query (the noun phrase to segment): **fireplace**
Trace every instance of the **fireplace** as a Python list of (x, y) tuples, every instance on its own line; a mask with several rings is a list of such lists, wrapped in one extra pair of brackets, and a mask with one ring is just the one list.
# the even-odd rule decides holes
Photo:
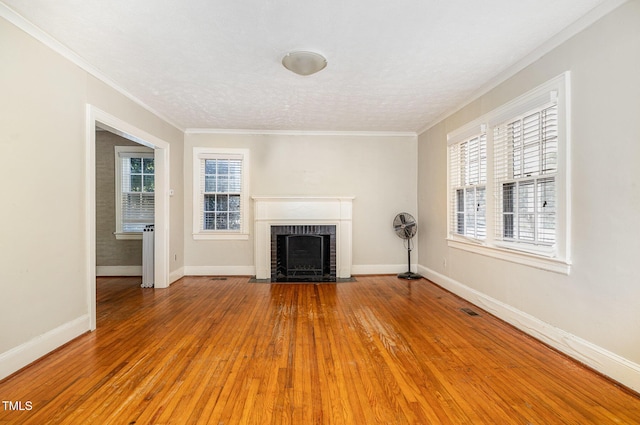
[(284, 282), (336, 282), (336, 225), (291, 225), (289, 226), (271, 226), (271, 281)]
[[(352, 205), (353, 197), (301, 197), (297, 196), (279, 197), (253, 196), (254, 203), (255, 245), (255, 257), (256, 279), (276, 281), (279, 275), (287, 276), (289, 272), (282, 272), (282, 259), (278, 260), (278, 236), (295, 235), (320, 236), (321, 240), (316, 238), (314, 243), (322, 245), (323, 261), (322, 279), (329, 277), (326, 281), (338, 281), (351, 278), (352, 252)], [(303, 270), (296, 270), (297, 280), (304, 274), (310, 279), (311, 272), (302, 273)], [(308, 242), (312, 239), (290, 239), (294, 245), (301, 241)], [(329, 260), (328, 273), (325, 269)], [(313, 280), (318, 272), (314, 270)], [(285, 239), (280, 238), (282, 244)], [(298, 269), (303, 267), (298, 265)]]

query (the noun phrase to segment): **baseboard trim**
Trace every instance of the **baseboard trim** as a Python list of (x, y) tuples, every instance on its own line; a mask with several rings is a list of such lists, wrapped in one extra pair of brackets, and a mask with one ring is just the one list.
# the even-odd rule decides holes
[(255, 266), (185, 266), (183, 276), (215, 276), (219, 275), (230, 276), (255, 276)]
[(352, 265), (351, 269), (352, 275), (367, 275), (390, 274), (396, 274), (401, 273), (407, 271), (407, 264), (388, 264), (386, 265)]
[[(184, 276), (255, 276), (256, 272), (255, 266), (185, 266), (178, 272), (172, 272), (170, 276), (172, 282)], [(351, 275), (364, 274), (393, 274), (407, 272), (407, 264), (362, 264), (360, 265), (351, 265)], [(173, 280), (174, 274), (179, 277)]]
[(96, 277), (121, 276), (142, 276), (142, 266), (137, 266), (96, 266)]
[(16, 372), (47, 354), (86, 332), (90, 331), (90, 320), (89, 315), (84, 315), (75, 319), (34, 338), (29, 341), (1, 354), (0, 355), (0, 380)]
[(182, 267), (178, 269), (170, 272), (169, 275), (169, 285), (180, 279), (185, 276), (184, 267)]
[[(170, 281), (172, 282), (184, 276), (207, 276), (211, 275), (242, 276), (255, 276), (255, 266), (186, 266), (177, 272), (172, 272)], [(387, 265), (352, 265), (351, 270), (351, 275), (366, 275), (389, 274), (395, 274), (407, 271), (407, 264), (389, 264)], [(174, 274), (179, 277), (173, 279)]]
[(524, 332), (606, 376), (637, 392), (640, 392), (640, 365), (570, 333), (544, 322), (539, 319), (467, 286), (457, 281), (424, 266), (418, 266), (418, 270), (423, 276), (451, 292), (461, 297)]

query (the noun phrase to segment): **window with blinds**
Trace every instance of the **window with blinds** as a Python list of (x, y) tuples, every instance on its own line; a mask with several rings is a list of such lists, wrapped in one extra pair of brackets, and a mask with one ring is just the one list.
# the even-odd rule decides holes
[(486, 194), (487, 172), (487, 157), (486, 134), (479, 134), (449, 146), (449, 152), (451, 204), (450, 233), (476, 239), (484, 239), (486, 235)]
[(249, 150), (243, 149), (194, 148), (194, 195), (193, 234), (195, 239), (247, 239), (248, 179), (248, 172)]
[(200, 160), (201, 172), (202, 201), (201, 206), (201, 230), (239, 231), (241, 227), (242, 157), (222, 157)]
[(448, 152), (448, 198), (449, 246), (544, 269), (568, 273), (570, 253), (570, 215), (569, 130), (570, 126), (569, 99), (570, 74), (567, 72), (447, 134)]
[(154, 223), (155, 195), (155, 173), (154, 154), (150, 149), (133, 147), (119, 146), (116, 149), (116, 171), (117, 175), (116, 182), (116, 234), (127, 233), (139, 233), (143, 231), (145, 226)]
[(512, 118), (494, 128), (494, 148), (496, 208), (496, 240), (537, 245), (553, 245), (556, 241), (556, 175), (558, 171), (558, 108), (555, 103), (528, 112), (520, 116)]

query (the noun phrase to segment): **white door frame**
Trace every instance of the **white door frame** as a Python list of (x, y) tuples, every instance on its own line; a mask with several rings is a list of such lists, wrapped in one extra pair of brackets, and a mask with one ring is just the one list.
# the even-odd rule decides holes
[(87, 282), (86, 286), (88, 293), (87, 301), (90, 318), (90, 330), (96, 330), (96, 219), (95, 142), (96, 124), (114, 133), (140, 144), (154, 149), (155, 177), (155, 200), (154, 255), (155, 259), (154, 270), (154, 287), (159, 288), (167, 288), (169, 284), (169, 170), (170, 144), (128, 123), (93, 106), (88, 104), (86, 109), (87, 123), (85, 168), (86, 172), (86, 246)]

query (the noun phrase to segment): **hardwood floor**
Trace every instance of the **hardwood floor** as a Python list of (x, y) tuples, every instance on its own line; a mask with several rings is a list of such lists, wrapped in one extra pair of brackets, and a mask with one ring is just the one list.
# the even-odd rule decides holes
[[(390, 276), (359, 276), (356, 282), (333, 284), (277, 284), (249, 283), (247, 278), (187, 277), (162, 290), (141, 289), (137, 278), (103, 278), (98, 281), (98, 329), (75, 340), (27, 368), (0, 383), (0, 424), (27, 424), (319, 424), (640, 424), (640, 398), (425, 280), (403, 281)], [(5, 401), (17, 404), (25, 410), (8, 410)], [(463, 312), (467, 307), (478, 316)]]

